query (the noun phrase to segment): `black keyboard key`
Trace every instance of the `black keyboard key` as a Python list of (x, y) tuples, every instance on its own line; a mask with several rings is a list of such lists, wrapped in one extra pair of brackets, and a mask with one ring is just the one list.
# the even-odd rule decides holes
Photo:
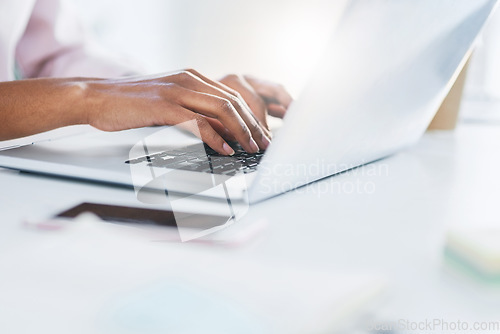
[(202, 150), (200, 145), (195, 145), (181, 149), (176, 148), (171, 150), (152, 154), (134, 159), (124, 162), (130, 164), (136, 164), (144, 162), (149, 166), (164, 168), (170, 168), (219, 174), (230, 175), (235, 175), (239, 172), (248, 173), (254, 172), (264, 153), (260, 152), (252, 154), (247, 152), (238, 144), (234, 142), (228, 143), (235, 151), (235, 155), (230, 157), (219, 154), (204, 143)]

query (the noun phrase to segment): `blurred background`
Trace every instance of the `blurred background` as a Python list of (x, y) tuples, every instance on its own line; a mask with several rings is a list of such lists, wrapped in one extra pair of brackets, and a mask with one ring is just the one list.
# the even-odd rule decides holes
[[(166, 72), (184, 68), (194, 68), (214, 79), (228, 73), (250, 74), (283, 83), (295, 96), (299, 93), (331, 33), (345, 5), (346, 0), (329, 1), (325, 0), (276, 0), (272, 1), (260, 0), (246, 1), (224, 0), (121, 0), (118, 6), (115, 0), (67, 0), (74, 6), (91, 36), (104, 48), (133, 59), (142, 65), (148, 73)], [(500, 101), (500, 12), (496, 13), (479, 42), (469, 69), (464, 98), (469, 103), (480, 104)]]
[(163, 72), (186, 68), (193, 68), (210, 77), (217, 78), (229, 73), (250, 74), (284, 83), (294, 93), (299, 92), (331, 32), (346, 1), (310, 0), (306, 1), (274, 0), (233, 1), (227, 0), (144, 0), (140, 1), (122, 0), (117, 7), (117, 1), (105, 0), (67, 0), (72, 2), (88, 31), (105, 48), (137, 60), (150, 73)]

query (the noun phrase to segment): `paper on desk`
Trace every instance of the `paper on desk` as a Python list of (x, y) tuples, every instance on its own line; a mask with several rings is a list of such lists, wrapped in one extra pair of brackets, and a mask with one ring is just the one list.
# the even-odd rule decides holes
[(297, 268), (273, 267), (244, 260), (229, 253), (210, 253), (206, 247), (191, 247), (185, 244), (155, 244), (113, 232), (113, 226), (84, 221), (71, 228), (53, 232), (37, 232), (26, 229), (25, 238), (16, 246), (0, 256), (0, 332), (8, 333), (158, 333), (320, 333), (332, 328), (343, 318), (359, 308), (380, 291), (382, 284), (379, 278), (352, 276), (310, 272)]

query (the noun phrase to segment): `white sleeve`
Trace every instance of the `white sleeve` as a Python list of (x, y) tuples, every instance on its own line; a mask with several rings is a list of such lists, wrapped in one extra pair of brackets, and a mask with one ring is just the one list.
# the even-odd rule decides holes
[(24, 78), (47, 77), (117, 77), (127, 75), (139, 74), (142, 70), (135, 64), (120, 59), (114, 58), (97, 51), (87, 38), (79, 21), (72, 9), (62, 0), (38, 0), (35, 5), (26, 29), (16, 49), (16, 59), (20, 70)]

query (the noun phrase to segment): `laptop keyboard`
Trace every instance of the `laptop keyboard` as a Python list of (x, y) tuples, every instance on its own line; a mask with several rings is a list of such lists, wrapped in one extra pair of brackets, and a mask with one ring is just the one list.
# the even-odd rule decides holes
[(220, 174), (232, 176), (240, 172), (247, 174), (255, 171), (265, 152), (261, 151), (254, 153), (247, 153), (236, 141), (227, 143), (234, 149), (235, 153), (233, 156), (222, 156), (207, 145), (203, 143), (204, 151), (202, 150), (200, 145), (194, 145), (183, 148), (174, 149), (152, 154), (142, 157), (125, 161), (125, 163), (130, 164), (146, 163), (148, 166), (153, 167), (177, 169), (215, 174)]

